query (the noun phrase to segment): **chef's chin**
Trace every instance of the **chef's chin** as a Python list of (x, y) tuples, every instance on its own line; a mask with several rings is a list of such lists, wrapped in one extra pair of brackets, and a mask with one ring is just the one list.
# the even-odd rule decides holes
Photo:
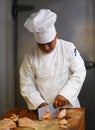
[(50, 53), (55, 49), (51, 49), (49, 50), (44, 50), (45, 53)]

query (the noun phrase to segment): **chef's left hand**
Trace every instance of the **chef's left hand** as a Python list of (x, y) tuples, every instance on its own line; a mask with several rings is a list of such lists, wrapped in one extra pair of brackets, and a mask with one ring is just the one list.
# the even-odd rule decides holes
[(63, 96), (61, 95), (57, 95), (54, 102), (54, 106), (55, 108), (58, 107), (63, 107), (63, 106), (68, 104), (69, 103), (67, 99)]
[(44, 107), (48, 105), (48, 103), (44, 102), (42, 103), (37, 107), (39, 108)]

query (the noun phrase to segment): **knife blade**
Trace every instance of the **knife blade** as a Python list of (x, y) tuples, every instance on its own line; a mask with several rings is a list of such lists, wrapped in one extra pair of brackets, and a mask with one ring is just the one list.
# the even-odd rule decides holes
[(46, 106), (38, 109), (38, 117), (40, 121), (42, 117), (45, 111), (45, 110), (49, 109), (49, 110), (51, 114), (54, 118), (56, 117), (58, 112), (59, 112), (59, 108), (56, 108), (52, 105), (54, 104), (50, 104)]

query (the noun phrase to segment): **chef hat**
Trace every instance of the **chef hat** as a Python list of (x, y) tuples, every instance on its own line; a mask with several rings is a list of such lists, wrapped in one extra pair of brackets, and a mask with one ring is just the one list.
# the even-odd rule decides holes
[(55, 13), (48, 9), (42, 9), (36, 13), (33, 13), (26, 21), (24, 25), (25, 28), (29, 30), (29, 31), (33, 33), (35, 40), (39, 43), (43, 44), (51, 42), (55, 37), (56, 35), (56, 30), (54, 25), (56, 21), (57, 15)]

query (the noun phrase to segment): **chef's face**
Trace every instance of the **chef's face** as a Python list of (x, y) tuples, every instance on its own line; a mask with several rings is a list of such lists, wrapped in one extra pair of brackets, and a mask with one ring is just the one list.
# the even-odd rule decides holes
[(55, 48), (56, 44), (57, 36), (59, 34), (56, 34), (56, 35), (53, 41), (52, 41), (48, 43), (43, 44), (37, 43), (39, 48), (44, 52), (49, 53)]

